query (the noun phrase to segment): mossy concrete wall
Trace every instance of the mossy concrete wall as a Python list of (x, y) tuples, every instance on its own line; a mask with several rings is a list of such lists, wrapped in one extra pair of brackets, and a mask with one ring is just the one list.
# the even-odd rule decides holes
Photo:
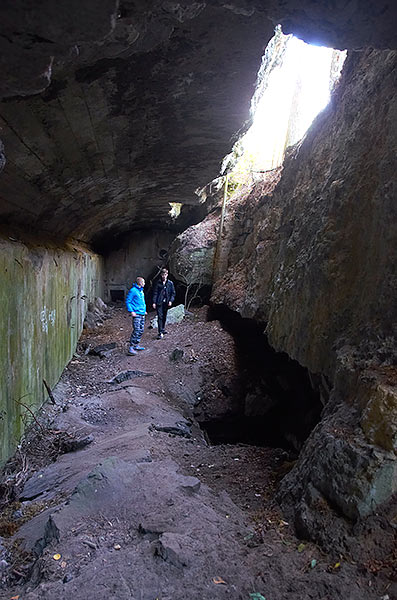
[(40, 407), (46, 397), (43, 379), (51, 386), (56, 384), (65, 366), (72, 357), (81, 332), (88, 302), (103, 292), (103, 273), (101, 257), (85, 249), (71, 246), (62, 248), (40, 245), (32, 246), (8, 239), (0, 238), (0, 416), (0, 465), (5, 461), (15, 448), (29, 419), (29, 413), (18, 401), (34, 410)]

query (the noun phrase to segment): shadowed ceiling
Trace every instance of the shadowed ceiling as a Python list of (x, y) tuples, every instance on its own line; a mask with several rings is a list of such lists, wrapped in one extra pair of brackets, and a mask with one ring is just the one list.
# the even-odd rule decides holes
[(231, 149), (234, 137), (249, 118), (249, 107), (262, 54), (276, 23), (281, 22), (286, 33), (293, 31), (308, 41), (320, 42), (337, 48), (396, 47), (392, 4), (387, 2), (371, 3), (310, 1), (230, 2), (118, 2), (111, 0), (9, 1), (1, 5), (0, 64), (3, 74), (1, 79), (0, 134), (4, 147), (0, 164), (5, 163), (0, 179), (0, 218), (3, 225), (64, 238), (73, 237), (88, 242), (100, 242), (122, 232), (151, 227), (172, 227), (168, 202), (180, 202), (187, 206), (199, 203), (194, 190), (218, 175), (221, 160)]

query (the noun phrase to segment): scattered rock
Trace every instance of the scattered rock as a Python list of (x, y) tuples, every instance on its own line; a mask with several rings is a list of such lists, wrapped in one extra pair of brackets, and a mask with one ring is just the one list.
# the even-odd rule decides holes
[(73, 452), (81, 449), (92, 443), (94, 441), (94, 437), (91, 435), (89, 435), (84, 437), (76, 439), (72, 438), (65, 438), (62, 442), (62, 452), (64, 453)]
[(181, 481), (180, 487), (186, 492), (191, 495), (198, 492), (200, 488), (201, 484), (200, 480), (198, 478), (190, 476), (183, 476), (183, 480), (182, 478)]
[(159, 540), (155, 545), (155, 555), (177, 567), (184, 567), (189, 565), (189, 559), (186, 550), (187, 537), (180, 534), (174, 533), (165, 533), (160, 536)]
[(107, 408), (97, 403), (84, 404), (81, 415), (82, 419), (89, 423), (93, 425), (106, 424), (110, 422), (115, 422), (115, 415), (111, 413), (112, 407)]
[(135, 378), (140, 377), (149, 377), (154, 375), (152, 373), (148, 373), (138, 370), (126, 370), (128, 371), (123, 371), (119, 373), (114, 377), (106, 383), (118, 384), (123, 382), (124, 381)]
[(164, 521), (142, 521), (138, 527), (138, 531), (140, 534), (148, 537), (148, 539), (154, 540), (159, 538), (159, 536), (165, 532), (170, 530), (171, 524)]
[(97, 548), (97, 544), (90, 539), (86, 538), (81, 539), (82, 543), (86, 545), (92, 549), (96, 550)]
[(6, 549), (4, 545), (3, 544), (3, 539), (4, 538), (0, 537), (0, 582), (4, 579), (6, 579), (7, 570), (9, 566), (9, 562), (7, 561), (8, 557), (8, 554)]
[(134, 457), (134, 459), (137, 464), (142, 463), (151, 463), (153, 460), (150, 451), (146, 449), (141, 449)]
[(2, 559), (0, 561), (0, 576), (6, 571), (9, 566), (9, 565), (6, 560)]
[(184, 352), (183, 349), (177, 348), (176, 348), (171, 352), (170, 356), (170, 360), (176, 362), (180, 361), (183, 357), (184, 356)]
[(172, 425), (155, 425), (154, 423), (149, 429), (171, 434), (175, 436), (179, 436), (189, 438), (193, 437), (192, 436), (191, 428), (188, 423), (184, 422), (178, 422)]
[(116, 347), (116, 342), (111, 342), (113, 343), (110, 343), (99, 345), (93, 348), (89, 349), (88, 354), (100, 356), (98, 357), (102, 358), (108, 358), (112, 352)]
[(59, 541), (60, 532), (52, 516), (50, 515), (45, 525), (43, 537), (40, 538), (35, 544), (32, 550), (36, 556), (40, 556), (45, 548), (53, 541)]
[(87, 313), (83, 324), (84, 329), (93, 329), (103, 324), (105, 319), (109, 318), (109, 314), (110, 310), (101, 298), (97, 297), (94, 301), (89, 303)]
[(49, 490), (53, 490), (59, 482), (59, 476), (56, 470), (45, 470), (45, 469), (37, 472), (32, 475), (25, 484), (19, 498), (20, 501), (32, 500), (43, 494)]

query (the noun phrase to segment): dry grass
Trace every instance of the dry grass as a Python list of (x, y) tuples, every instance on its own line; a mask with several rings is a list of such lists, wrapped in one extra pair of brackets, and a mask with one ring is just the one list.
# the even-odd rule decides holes
[(68, 451), (69, 451), (71, 442), (76, 438), (65, 431), (55, 430), (44, 424), (36, 420), (26, 432), (19, 445), (15, 453), (7, 462), (0, 477), (0, 512), (11, 503), (16, 501), (27, 479), (31, 476), (33, 472), (57, 460), (58, 457)]

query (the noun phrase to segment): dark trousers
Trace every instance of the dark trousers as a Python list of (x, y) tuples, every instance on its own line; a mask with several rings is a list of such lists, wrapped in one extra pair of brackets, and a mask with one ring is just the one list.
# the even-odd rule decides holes
[(168, 305), (167, 302), (162, 302), (156, 306), (158, 319), (158, 330), (159, 334), (164, 332), (165, 328), (166, 321), (168, 309)]

